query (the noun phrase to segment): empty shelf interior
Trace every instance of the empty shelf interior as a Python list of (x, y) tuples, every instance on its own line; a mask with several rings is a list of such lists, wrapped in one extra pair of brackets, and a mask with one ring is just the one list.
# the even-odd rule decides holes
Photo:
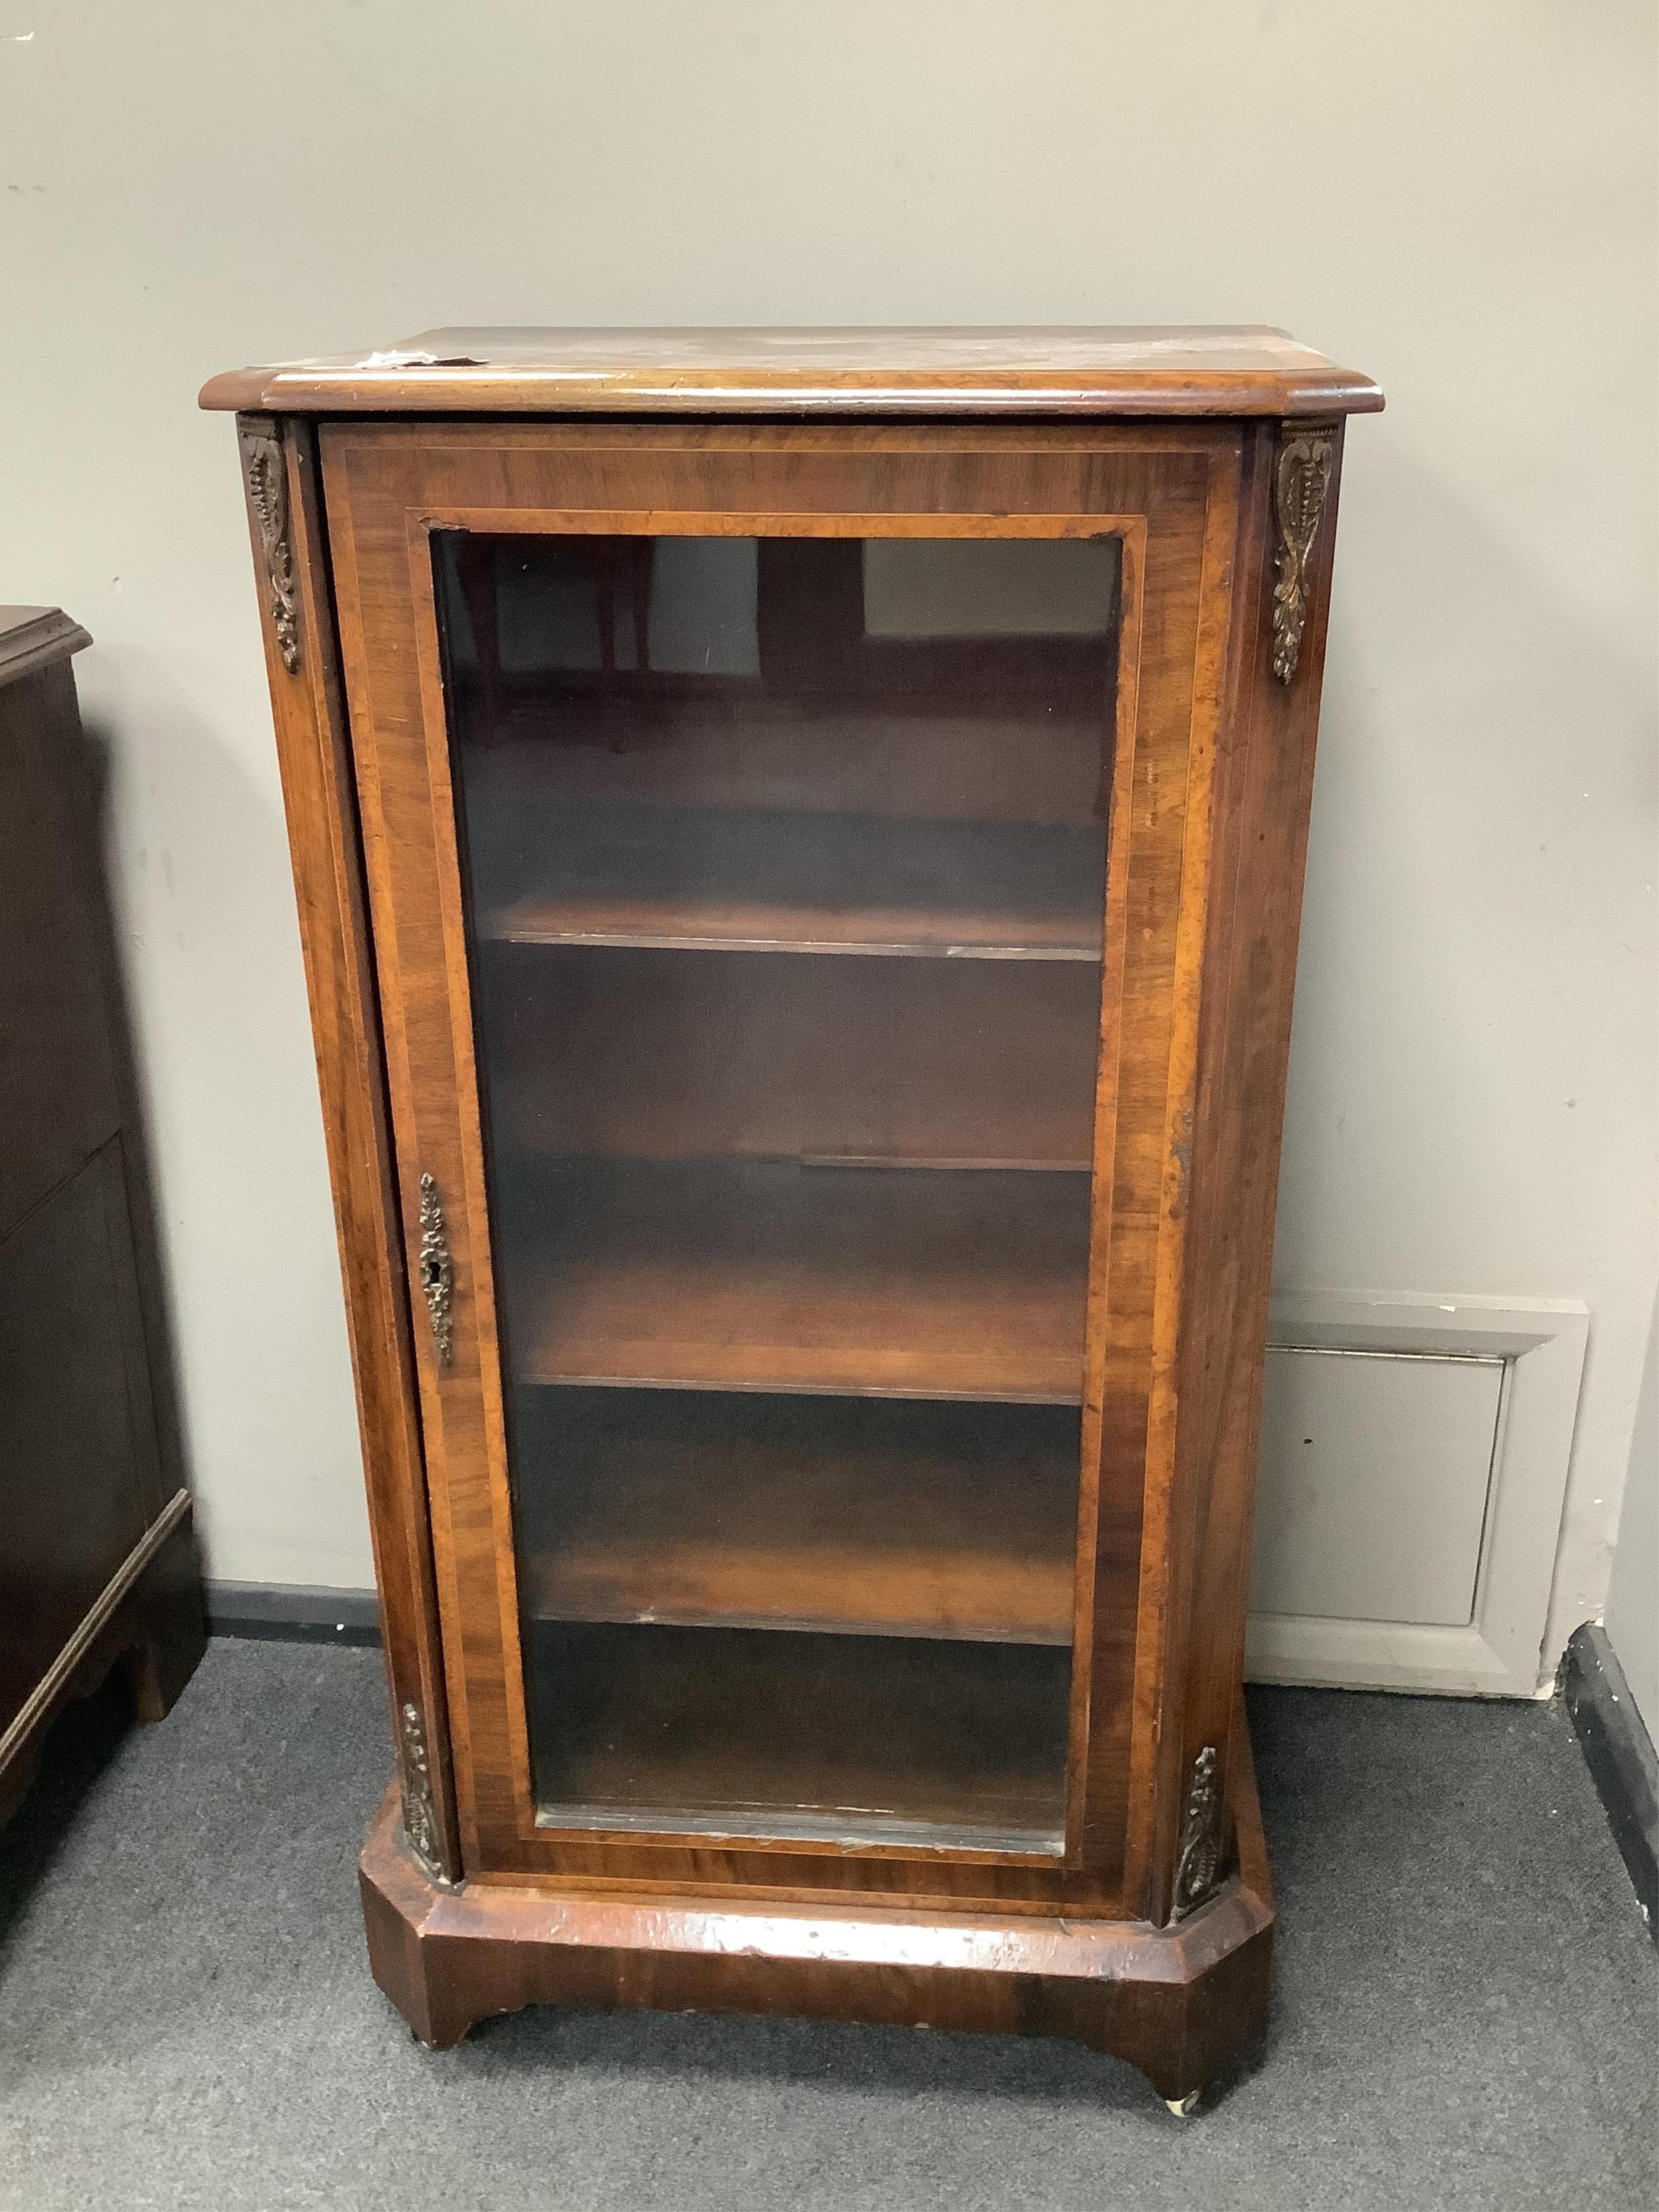
[(1103, 840), (1099, 826), (923, 820), (817, 812), (519, 799), (509, 822), (473, 821), (473, 842), (489, 872), (477, 885), (482, 937), (521, 943), (1099, 962), (1103, 895)]
[(967, 961), (783, 959), (752, 952), (491, 946), (480, 969), (480, 1032), (496, 1140), (512, 1151), (641, 1157), (1019, 1163), (1078, 1170), (1091, 1160), (1099, 1020), (1099, 969), (1079, 964)]
[(516, 1381), (833, 1393), (1077, 1404), (1081, 1396), (1091, 1185), (1083, 1173), (805, 1166), (769, 1161), (625, 1162), (575, 1159), (522, 1165), (506, 1183), (502, 1207), (508, 1355)]
[(539, 1821), (549, 1826), (702, 1832), (715, 1836), (759, 1836), (1060, 1852), (1063, 1838), (1070, 1652), (1050, 1647), (662, 1626), (543, 1625), (532, 1633), (532, 1735)]
[(1079, 1414), (1066, 1407), (648, 1391), (523, 1390), (516, 1399), (514, 1455), (521, 1603), (541, 1619), (769, 1627), (1065, 1645), (1071, 1640), (1079, 1440)]

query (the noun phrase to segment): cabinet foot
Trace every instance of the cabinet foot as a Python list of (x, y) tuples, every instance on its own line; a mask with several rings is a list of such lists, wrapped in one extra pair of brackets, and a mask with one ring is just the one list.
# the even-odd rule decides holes
[(36, 1765), (42, 1738), (68, 1700), (91, 1696), (118, 1667), (129, 1682), (137, 1717), (145, 1723), (162, 1720), (178, 1698), (205, 1650), (206, 1631), (189, 1494), (180, 1489), (136, 1546), (9, 1725), (0, 1731), (0, 1824), (20, 1801)]
[(206, 1650), (206, 1628), (198, 1550), (189, 1522), (176, 1528), (150, 1564), (131, 1603), (133, 1640), (121, 1656), (139, 1722), (151, 1724), (167, 1717)]
[(1199, 2106), (1201, 2091), (1195, 2088), (1182, 2097), (1164, 2099), (1166, 2106), (1172, 2115), (1182, 2118), (1194, 2116)]

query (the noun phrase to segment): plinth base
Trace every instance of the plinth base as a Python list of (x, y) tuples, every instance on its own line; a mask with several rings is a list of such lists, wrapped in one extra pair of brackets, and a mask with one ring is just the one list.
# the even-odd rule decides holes
[(1239, 1870), (1214, 1898), (1170, 1930), (1134, 1923), (969, 1913), (921, 1914), (902, 1906), (719, 1902), (684, 1895), (599, 1896), (526, 1886), (434, 1885), (404, 1848), (395, 1785), (381, 1799), (359, 1864), (370, 1962), (376, 1981), (425, 2045), (450, 2048), (481, 2019), (538, 2003), (793, 2015), (952, 2030), (1064, 2036), (1135, 2064), (1167, 2100), (1188, 2099), (1265, 2025), (1274, 1913), (1261, 1816), (1246, 1759), (1234, 1779)]

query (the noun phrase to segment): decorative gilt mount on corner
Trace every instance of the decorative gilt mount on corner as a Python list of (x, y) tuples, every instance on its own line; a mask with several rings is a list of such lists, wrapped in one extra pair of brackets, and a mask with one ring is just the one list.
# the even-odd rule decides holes
[(1309, 564), (1325, 506), (1334, 451), (1335, 432), (1332, 425), (1287, 430), (1279, 451), (1274, 481), (1274, 507), (1280, 544), (1276, 557), (1277, 579), (1273, 599), (1273, 671), (1280, 682), (1288, 684), (1296, 674), (1307, 612)]
[(1178, 1921), (1206, 1900), (1217, 1887), (1222, 1863), (1223, 1846), (1221, 1797), (1217, 1778), (1218, 1753), (1212, 1745), (1201, 1748), (1194, 1763), (1171, 1899), (1170, 1920)]
[(413, 1702), (404, 1703), (399, 1717), (399, 1747), (404, 1833), (410, 1851), (432, 1881), (447, 1887), (450, 1886), (442, 1868), (439, 1833), (432, 1797), (428, 1751), (421, 1711)]
[(295, 580), (289, 538), (285, 468), (281, 440), (275, 422), (269, 418), (242, 417), (239, 428), (248, 491), (257, 526), (269, 599), (270, 617), (283, 666), (289, 674), (297, 673), (300, 665)]

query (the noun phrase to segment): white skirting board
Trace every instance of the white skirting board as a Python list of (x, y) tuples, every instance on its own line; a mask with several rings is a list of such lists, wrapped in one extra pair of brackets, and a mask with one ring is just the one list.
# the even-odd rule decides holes
[(1580, 1302), (1314, 1290), (1274, 1293), (1256, 1513), (1257, 1538), (1246, 1672), (1258, 1681), (1534, 1698), (1549, 1692), (1540, 1658), (1587, 1339), (1588, 1310)]

